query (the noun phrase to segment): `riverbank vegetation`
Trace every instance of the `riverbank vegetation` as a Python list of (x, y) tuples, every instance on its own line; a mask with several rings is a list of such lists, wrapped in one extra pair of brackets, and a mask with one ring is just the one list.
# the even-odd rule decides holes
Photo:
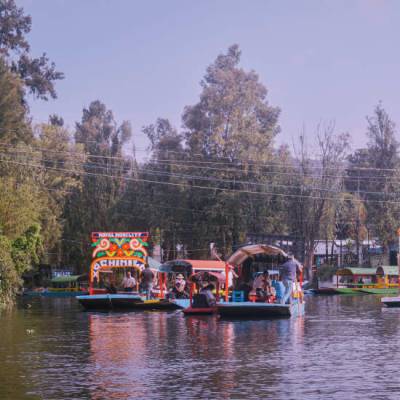
[(139, 151), (132, 143), (132, 129), (128, 121), (116, 121), (112, 113), (102, 101), (95, 99), (83, 108), (82, 116), (73, 129), (66, 129), (62, 116), (51, 115), (47, 123), (32, 125), (29, 104), (31, 97), (46, 102), (56, 97), (56, 82), (65, 77), (44, 54), (37, 58), (31, 55), (26, 36), (31, 28), (31, 19), (11, 0), (0, 0), (0, 252), (0, 303), (11, 302), (20, 286), (22, 274), (40, 264), (69, 265), (83, 272), (88, 264), (90, 231), (149, 230), (154, 244), (162, 245), (165, 258), (176, 258), (178, 245), (191, 258), (209, 257), (210, 242), (215, 243), (222, 259), (231, 252), (234, 246), (244, 242), (247, 234), (278, 234), (298, 238), (305, 245), (301, 256), (310, 270), (316, 239), (354, 239), (358, 248), (369, 231), (369, 236), (379, 238), (385, 250), (395, 238), (399, 213), (399, 156), (394, 124), (380, 102), (366, 120), (367, 147), (350, 151), (351, 133), (337, 132), (333, 123), (323, 123), (311, 132), (300, 132), (292, 145), (277, 145), (280, 109), (268, 102), (268, 91), (255, 71), (245, 71), (240, 65), (241, 50), (234, 44), (206, 68), (198, 101), (182, 110), (182, 128), (174, 127), (164, 115), (142, 129), (150, 142), (145, 157), (138, 157)]

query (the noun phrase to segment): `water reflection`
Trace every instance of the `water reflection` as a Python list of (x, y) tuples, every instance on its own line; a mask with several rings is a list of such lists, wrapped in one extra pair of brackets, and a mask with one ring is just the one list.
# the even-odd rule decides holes
[(166, 313), (83, 313), (74, 300), (57, 300), (41, 299), (33, 301), (31, 308), (22, 308), (0, 315), (0, 399), (70, 399), (203, 398), (343, 399), (371, 399), (371, 393), (382, 399), (400, 398), (400, 383), (398, 379), (399, 356), (397, 350), (400, 343), (400, 310), (382, 309), (378, 297), (368, 296), (308, 297), (306, 316), (291, 319), (251, 321), (218, 320), (211, 316), (184, 317), (180, 312)]

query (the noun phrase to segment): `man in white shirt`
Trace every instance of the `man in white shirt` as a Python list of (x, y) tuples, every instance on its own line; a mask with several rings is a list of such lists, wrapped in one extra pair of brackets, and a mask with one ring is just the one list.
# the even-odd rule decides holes
[(131, 292), (136, 288), (136, 281), (134, 277), (133, 278), (130, 271), (128, 271), (122, 282), (122, 284), (124, 291)]

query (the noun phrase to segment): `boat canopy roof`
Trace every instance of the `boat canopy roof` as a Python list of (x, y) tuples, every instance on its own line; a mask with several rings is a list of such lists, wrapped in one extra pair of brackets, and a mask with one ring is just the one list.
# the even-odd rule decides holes
[(274, 256), (280, 255), (284, 257), (288, 257), (287, 253), (281, 249), (275, 246), (263, 244), (256, 244), (254, 245), (247, 245), (240, 248), (233, 253), (228, 259), (228, 263), (234, 265), (240, 265), (248, 258), (258, 254), (264, 254)]
[(335, 275), (342, 276), (352, 276), (356, 275), (367, 276), (376, 275), (376, 271), (375, 268), (347, 268), (338, 269)]
[(399, 267), (397, 266), (381, 266), (376, 269), (376, 274), (379, 275), (393, 275), (397, 276), (399, 273)]
[(207, 271), (200, 271), (190, 276), (189, 280), (192, 282), (196, 282), (204, 280), (217, 281), (221, 284), (225, 284), (225, 275), (219, 272)]
[(225, 262), (221, 261), (211, 260), (199, 260), (182, 259), (178, 260), (172, 260), (166, 262), (160, 266), (160, 271), (169, 273), (172, 272), (182, 272), (183, 270), (188, 273), (195, 273), (200, 271), (204, 271), (225, 272)]
[(64, 283), (75, 282), (79, 280), (81, 278), (85, 277), (85, 275), (61, 275), (63, 276), (58, 276), (52, 279), (51, 282), (54, 283)]

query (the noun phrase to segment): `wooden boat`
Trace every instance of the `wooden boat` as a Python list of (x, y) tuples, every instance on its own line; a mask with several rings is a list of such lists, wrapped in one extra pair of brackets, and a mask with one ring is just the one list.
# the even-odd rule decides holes
[(185, 315), (209, 315), (214, 314), (218, 311), (216, 305), (209, 305), (207, 297), (199, 292), (201, 286), (205, 283), (211, 283), (215, 286), (216, 302), (220, 301), (220, 290), (221, 286), (226, 285), (226, 276), (220, 272), (208, 271), (202, 271), (194, 274), (189, 277), (190, 289), (189, 306), (182, 310)]
[(360, 288), (359, 291), (363, 293), (379, 295), (387, 295), (396, 294), (398, 293), (398, 289), (394, 287), (384, 288), (370, 288), (366, 287), (364, 288)]
[(217, 313), (223, 318), (256, 318), (265, 318), (288, 317), (298, 315), (302, 315), (304, 312), (304, 303), (297, 302), (290, 304), (263, 303), (251, 302), (245, 302), (235, 303), (232, 302), (228, 303), (221, 303), (217, 304)]
[(364, 293), (360, 290), (362, 289), (360, 288), (340, 287), (338, 288), (334, 288), (336, 294), (347, 295), (359, 295)]
[(338, 293), (335, 289), (337, 288), (325, 287), (320, 287), (322, 288), (314, 289), (309, 289), (309, 290), (312, 294), (319, 295), (337, 295)]
[(182, 310), (185, 315), (211, 315), (216, 313), (217, 311), (217, 307), (194, 307), (190, 306)]
[(77, 296), (79, 302), (86, 310), (174, 310), (180, 308), (179, 304), (163, 299), (155, 299), (147, 300), (137, 294), (130, 294), (118, 293), (116, 294), (100, 294)]
[[(304, 298), (302, 288), (302, 266), (295, 260), (298, 265), (300, 274), (299, 281), (294, 286), (290, 300), (290, 304), (281, 304), (280, 300), (283, 296), (284, 288), (282, 282), (275, 281), (273, 286), (276, 288), (276, 300), (271, 296), (257, 300), (250, 296), (245, 297), (243, 291), (233, 291), (230, 299), (226, 290), (224, 302), (217, 303), (217, 313), (222, 318), (270, 318), (289, 317), (297, 315), (302, 315), (304, 312)], [(239, 282), (246, 272), (243, 267), (248, 263), (248, 259), (252, 260), (266, 258), (261, 264), (265, 266), (268, 258), (271, 263), (275, 260), (276, 265), (282, 263), (282, 259), (288, 259), (288, 255), (284, 251), (277, 247), (263, 244), (247, 245), (237, 250), (227, 261), (226, 268), (228, 269), (230, 265), (238, 266), (238, 278)], [(256, 301), (247, 301), (247, 297), (252, 298)], [(252, 270), (250, 262), (248, 269)], [(242, 293), (243, 295), (237, 296)]]
[(383, 297), (381, 300), (381, 302), (385, 305), (390, 308), (400, 307), (400, 297)]
[(378, 287), (377, 281), (376, 270), (373, 268), (356, 268), (351, 267), (347, 268), (342, 268), (336, 271), (336, 286), (334, 289), (336, 292), (336, 294), (347, 295), (371, 294), (372, 292), (363, 289), (375, 288)]
[(23, 294), (25, 296), (38, 297), (36, 296), (45, 297), (76, 297), (76, 296), (88, 294), (87, 283), (87, 275), (65, 275), (53, 278), (50, 282), (50, 287), (45, 289), (38, 290), (24, 291)]

